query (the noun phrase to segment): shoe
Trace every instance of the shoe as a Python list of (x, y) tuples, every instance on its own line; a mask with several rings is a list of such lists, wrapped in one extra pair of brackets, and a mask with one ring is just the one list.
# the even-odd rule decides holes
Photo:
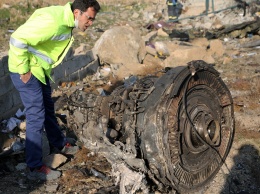
[(48, 167), (44, 165), (38, 169), (37, 168), (32, 171), (30, 169), (28, 175), (27, 173), (27, 178), (30, 180), (45, 180), (43, 181), (49, 180), (53, 180), (59, 178), (61, 176), (61, 172), (60, 171), (56, 171), (51, 169)]
[(66, 142), (74, 146), (75, 145), (76, 145), (77, 140), (73, 138), (66, 137)]
[(78, 152), (79, 148), (78, 146), (73, 146), (69, 143), (66, 143), (62, 150), (61, 151), (62, 154), (67, 155), (74, 155)]

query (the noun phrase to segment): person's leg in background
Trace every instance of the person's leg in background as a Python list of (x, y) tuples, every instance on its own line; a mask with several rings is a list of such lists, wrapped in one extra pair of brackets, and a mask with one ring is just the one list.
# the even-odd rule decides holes
[[(205, 3), (205, 14), (207, 15), (209, 12), (209, 2), (210, 4), (209, 0), (206, 0)], [(214, 12), (215, 10), (214, 4), (214, 0), (211, 0), (211, 5), (212, 3), (211, 8), (212, 8), (211, 12)]]
[(179, 12), (177, 4), (177, 0), (172, 0), (173, 6), (173, 15), (174, 19), (177, 19), (179, 15), (179, 13), (177, 12)]
[(209, 6), (209, 0), (206, 0), (205, 3), (205, 13), (208, 14)]
[(173, 3), (172, 0), (167, 0), (168, 12), (168, 16), (169, 20), (174, 19), (173, 7)]
[(215, 10), (214, 4), (214, 0), (211, 1), (212, 5), (212, 12), (216, 11)]

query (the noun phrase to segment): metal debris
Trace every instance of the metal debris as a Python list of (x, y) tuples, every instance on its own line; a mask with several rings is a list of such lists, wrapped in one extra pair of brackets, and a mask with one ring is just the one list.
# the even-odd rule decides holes
[[(170, 69), (161, 77), (149, 76), (139, 79), (130, 84), (119, 86), (109, 96), (102, 96), (80, 90), (75, 91), (68, 99), (68, 126), (77, 133), (84, 146), (104, 156), (114, 166), (114, 170), (117, 175), (116, 183), (120, 184), (120, 193), (133, 193), (139, 189), (146, 193), (147, 192), (145, 176), (149, 177), (160, 192), (192, 192), (206, 185), (216, 175), (226, 158), (231, 146), (234, 134), (234, 118), (232, 97), (228, 89), (213, 66), (199, 60), (190, 62), (187, 66), (181, 66)], [(81, 115), (80, 119), (75, 117), (76, 112)], [(132, 177), (136, 177), (135, 182)]]

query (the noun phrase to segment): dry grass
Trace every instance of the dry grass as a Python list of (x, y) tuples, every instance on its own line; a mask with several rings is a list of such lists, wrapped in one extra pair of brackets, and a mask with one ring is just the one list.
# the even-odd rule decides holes
[(17, 0), (19, 1), (15, 0), (0, 0), (0, 6), (2, 7), (3, 4), (13, 5), (19, 3), (24, 3), (39, 4), (49, 3), (50, 4), (60, 4), (62, 5), (67, 3), (69, 1), (67, 0), (52, 0), (54, 1), (50, 0), (19, 0), (21, 1)]
[(246, 139), (259, 140), (260, 136), (260, 133), (257, 133), (257, 132), (253, 130), (249, 130), (248, 127), (244, 126), (242, 122), (240, 121), (236, 121), (236, 130), (235, 128), (236, 133), (235, 138), (239, 140), (244, 139)]
[(260, 98), (259, 100), (260, 92), (260, 76), (256, 74), (256, 75), (250, 77), (250, 75), (247, 75), (241, 70), (240, 74), (237, 74), (237, 79), (232, 82), (229, 83), (229, 85), (230, 89), (241, 92), (242, 93), (238, 96), (234, 98), (235, 106), (235, 111), (241, 112), (241, 111), (245, 105), (249, 110), (255, 110), (260, 109)]
[[(0, 6), (1, 8), (3, 4), (14, 5), (12, 4), (17, 4), (18, 2), (22, 2), (36, 4), (56, 4), (63, 5), (70, 1), (68, 0), (19, 0), (21, 1), (13, 0), (0, 0)], [(143, 3), (148, 2), (152, 2), (156, 3), (164, 0), (98, 0), (101, 6), (104, 5), (112, 5), (120, 3), (129, 4), (138, 2)], [(73, 2), (72, 0), (71, 2)]]

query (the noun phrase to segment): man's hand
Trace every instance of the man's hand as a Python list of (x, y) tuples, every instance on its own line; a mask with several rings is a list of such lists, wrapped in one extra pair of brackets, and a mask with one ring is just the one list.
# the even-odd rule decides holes
[(31, 77), (31, 72), (30, 71), (24, 74), (20, 74), (20, 78), (22, 81), (23, 82), (26, 84), (29, 80)]

